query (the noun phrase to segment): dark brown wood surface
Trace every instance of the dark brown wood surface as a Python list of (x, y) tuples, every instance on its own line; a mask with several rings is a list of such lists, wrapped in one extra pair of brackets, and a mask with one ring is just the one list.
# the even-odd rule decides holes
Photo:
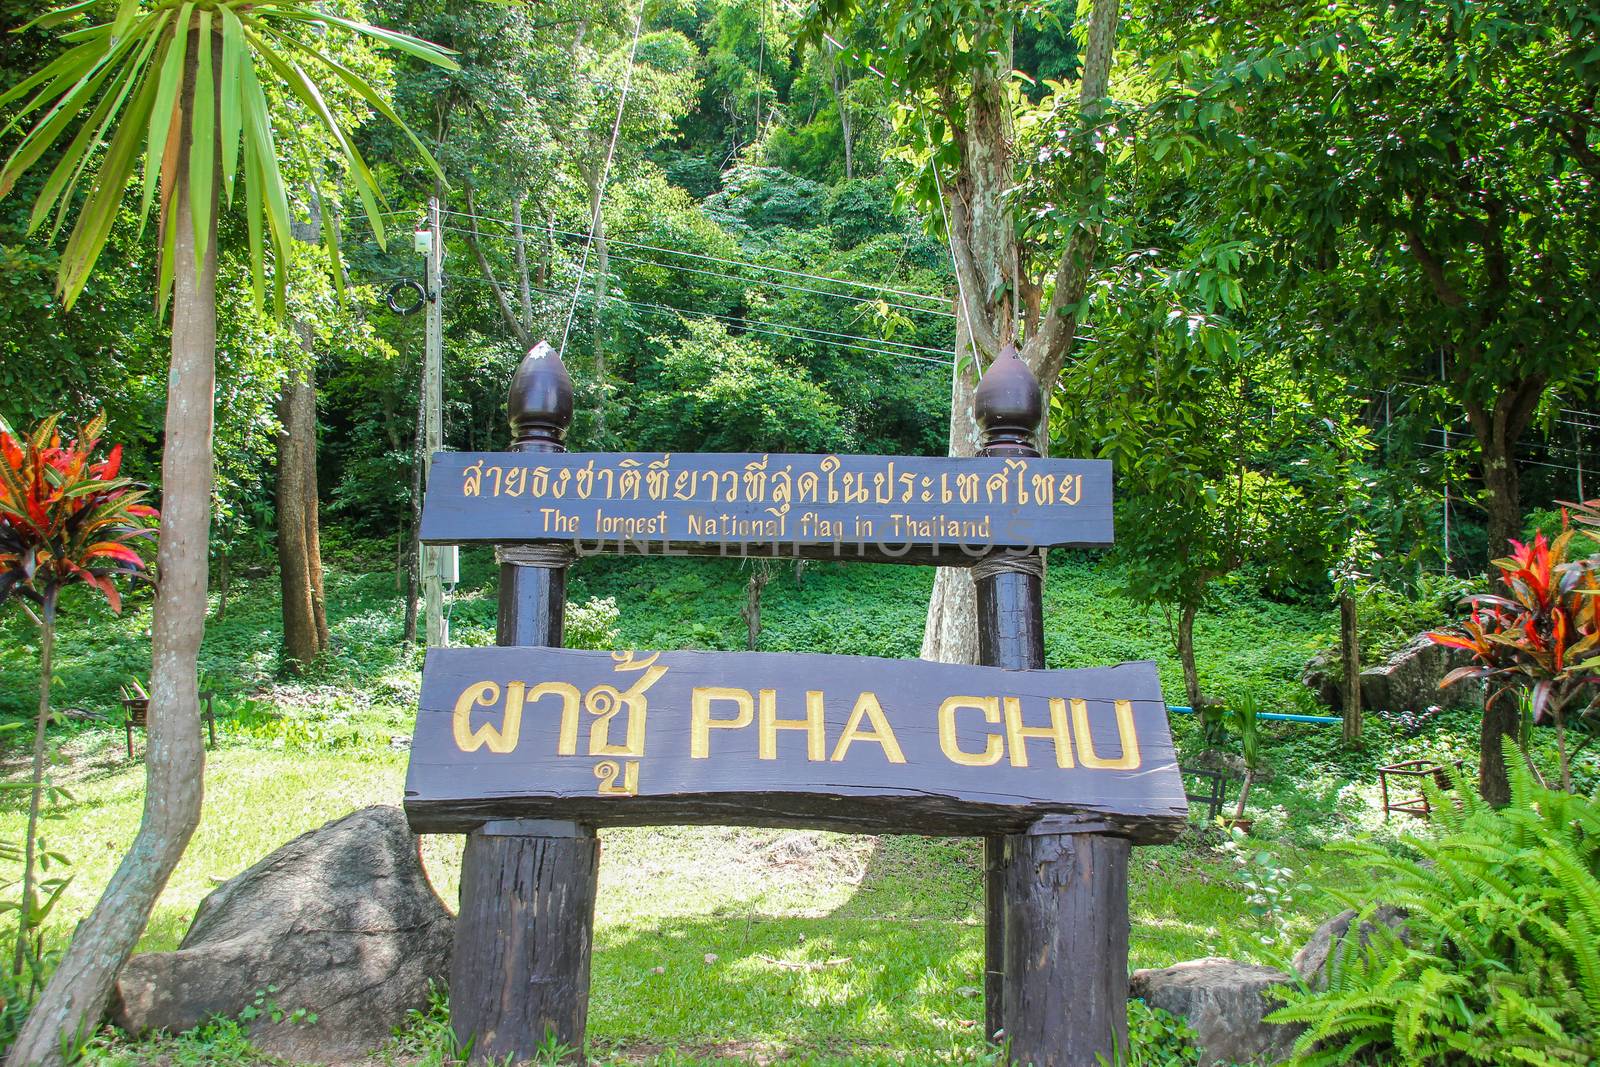
[(450, 984), (452, 1023), (459, 1043), (471, 1046), (471, 1062), (503, 1062), (508, 1055), (520, 1061), (533, 1055), (551, 1033), (560, 1042), (576, 1047), (583, 1045), (589, 996), (590, 964), (600, 845), (594, 833), (568, 823), (492, 824), (468, 836), (463, 859), (460, 900)]
[(1107, 461), (996, 457), (916, 457), (661, 453), (563, 454), (442, 452), (435, 455), (421, 522), (421, 540), (430, 543), (570, 542), (583, 554), (614, 553), (769, 556), (969, 565), (989, 546), (1104, 546), (1112, 544), (1112, 469)]
[[(566, 819), (593, 825), (700, 823), (819, 827), (849, 831), (942, 834), (1015, 832), (1048, 814), (1090, 813), (1138, 841), (1170, 840), (1182, 826), (1186, 809), (1155, 666), (1147, 662), (1072, 671), (1021, 671), (864, 657), (763, 653), (614, 653), (553, 649), (429, 649), (404, 805), (419, 832), (465, 832), (492, 818)], [(1068, 742), (1059, 756), (1053, 732), (1058, 717)], [(1131, 728), (1138, 752), (1124, 752), (1124, 730)]]
[(1130, 841), (1103, 832), (1017, 834), (1006, 838), (1006, 971), (1003, 1015), (1011, 1062), (1036, 1067), (1075, 1067), (1116, 1062), (1115, 1045), (1126, 1048), (1129, 935), (1127, 871)]

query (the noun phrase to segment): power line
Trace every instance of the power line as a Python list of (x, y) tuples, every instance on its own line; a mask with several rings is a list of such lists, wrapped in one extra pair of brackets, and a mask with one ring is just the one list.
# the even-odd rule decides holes
[[(815, 281), (823, 281), (871, 291), (942, 304), (948, 301), (946, 297), (856, 280), (816, 274), (763, 264), (637, 242), (615, 237), (608, 237), (608, 242), (665, 254), (677, 255), (732, 266), (775, 273)], [(448, 214), (475, 219), (480, 222), (492, 222), (510, 229), (512, 225), (507, 220), (451, 210), (447, 210)], [(579, 238), (583, 237), (583, 233), (547, 226), (542, 228), (545, 232)], [(925, 313), (955, 317), (954, 313), (937, 308), (916, 309)], [(501, 239), (515, 239), (509, 235), (486, 235)]]
[[(748, 332), (838, 348), (949, 366), (952, 361), (948, 359), (935, 359), (899, 349), (905, 347), (949, 356), (948, 350), (917, 346), (858, 335), (819, 330), (814, 332), (828, 336), (812, 336), (787, 331), (794, 330), (812, 331), (812, 328), (741, 318), (612, 296), (611, 301), (629, 306), (692, 317), (735, 322)], [(567, 298), (566, 292), (531, 286), (532, 291), (549, 297)], [(831, 337), (847, 338), (868, 342), (871, 346), (891, 345), (897, 348), (868, 347), (829, 339)], [(492, 283), (482, 278), (466, 277), (457, 280), (469, 284), (488, 286)], [(384, 280), (400, 281), (411, 280), (402, 275), (381, 275)]]
[[(881, 302), (891, 307), (915, 313), (954, 317), (953, 313), (901, 304), (891, 301), (880, 301), (870, 297), (827, 291), (809, 287), (757, 278), (751, 278), (686, 265), (669, 263), (612, 252), (611, 258), (637, 264), (697, 274), (733, 281), (805, 293), (864, 304), (875, 304)], [(489, 234), (480, 236), (500, 240), (515, 240), (510, 236)], [(444, 227), (453, 232), (467, 234), (471, 231), (458, 227)], [(614, 244), (624, 243), (607, 238), (608, 242)]]

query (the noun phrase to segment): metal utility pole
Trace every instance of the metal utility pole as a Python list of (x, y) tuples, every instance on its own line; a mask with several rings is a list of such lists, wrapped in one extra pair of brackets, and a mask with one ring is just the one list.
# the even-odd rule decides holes
[[(425, 287), (427, 300), (424, 361), (422, 379), (422, 403), (424, 414), (424, 488), (430, 475), (433, 454), (443, 448), (442, 393), (443, 329), (442, 324), (443, 245), (439, 199), (433, 196), (429, 202)], [(439, 549), (422, 545), (420, 563), (425, 611), (426, 646), (442, 646), (449, 643), (443, 608), (443, 586), (439, 570)]]

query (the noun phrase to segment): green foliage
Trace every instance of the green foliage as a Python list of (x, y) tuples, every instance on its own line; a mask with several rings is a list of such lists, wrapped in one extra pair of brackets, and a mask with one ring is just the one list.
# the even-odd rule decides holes
[(81, 582), (101, 591), (115, 610), (120, 610), (121, 596), (113, 580), (137, 574), (146, 564), (135, 546), (152, 535), (156, 510), (143, 502), (148, 494), (121, 473), (121, 447), (113, 447), (103, 460), (92, 462), (106, 425), (103, 415), (91, 420), (77, 437), (64, 444), (58, 430), (58, 417), (51, 416), (25, 435), (12, 435), (10, 427), (0, 420), (0, 606), (13, 594), (29, 597), (52, 615), (60, 589)]
[(614, 597), (592, 597), (580, 604), (568, 603), (565, 610), (563, 643), (565, 647), (580, 649), (611, 650), (618, 648), (620, 611)]
[(1296, 1043), (1296, 1063), (1537, 1064), (1589, 1064), (1600, 1052), (1600, 802), (1538, 787), (1520, 767), (1511, 766), (1512, 804), (1497, 811), (1481, 801), (1458, 774), (1452, 799), (1429, 785), (1436, 835), (1404, 835), (1404, 856), (1370, 843), (1342, 847), (1369, 865), (1374, 895), (1349, 895), (1367, 919), (1379, 902), (1399, 908), (1406, 914), (1403, 937), (1377, 922), (1364, 948), (1352, 939), (1331, 964), (1327, 990), (1291, 989), (1273, 1021), (1305, 1023), (1307, 1031)]
[[(68, 49), (0, 96), (0, 107), (18, 104), (7, 133), (44, 108), (0, 170), (0, 197), (76, 123), (79, 131), (56, 163), (35, 201), (28, 229), (35, 232), (54, 216), (50, 232), (59, 232), (76, 201), (75, 191), (102, 145), (106, 149), (63, 251), (57, 286), (67, 308), (76, 301), (109, 237), (128, 186), (142, 169), (141, 228), (155, 202), (159, 178), (161, 250), (157, 289), (164, 299), (171, 293), (178, 226), (192, 226), (197, 259), (205, 257), (219, 208), (214, 176), (220, 169), (222, 197), (232, 207), (237, 179), (243, 177), (255, 300), (264, 293), (263, 230), (280, 259), (287, 258), (292, 241), (287, 186), (281, 170), (272, 113), (260, 74), (299, 104), (309, 124), (329, 132), (381, 246), (385, 233), (382, 196), (364, 158), (325, 97), (351, 93), (407, 131), (384, 98), (320, 44), (319, 35), (355, 34), (442, 67), (453, 62), (432, 44), (311, 7), (263, 7), (241, 1), (144, 7), (140, 0), (120, 0), (108, 21), (84, 23), (85, 4), (74, 4), (40, 15), (28, 28), (71, 26)], [(173, 217), (180, 153), (167, 148), (188, 143), (188, 218)], [(323, 228), (336, 285), (343, 285), (335, 225)], [(412, 137), (415, 150), (437, 171), (430, 154)], [(274, 273), (281, 309), (285, 274)]]
[(663, 451), (718, 451), (805, 452), (848, 451), (848, 438), (838, 405), (817, 385), (775, 357), (765, 343), (733, 335), (719, 322), (685, 320), (686, 339), (671, 342), (653, 372), (650, 390), (641, 397), (635, 417), (638, 437), (645, 448)]
[(1185, 1067), (1199, 1063), (1199, 1050), (1196, 1044), (1197, 1035), (1184, 1019), (1148, 1005), (1140, 998), (1128, 1002), (1128, 1049), (1112, 1059), (1118, 1067)]
[(1241, 827), (1231, 826), (1222, 850), (1230, 858), (1250, 913), (1261, 926), (1260, 941), (1264, 946), (1286, 948), (1288, 919), (1293, 912), (1297, 899), (1311, 890), (1307, 884), (1294, 882), (1295, 872), (1281, 862), (1273, 851), (1256, 846)]

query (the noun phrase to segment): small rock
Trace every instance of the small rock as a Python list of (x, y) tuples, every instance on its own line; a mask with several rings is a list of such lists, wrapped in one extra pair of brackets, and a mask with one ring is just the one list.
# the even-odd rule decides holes
[(653, 967), (651, 973), (655, 975), (664, 975), (666, 972), (666, 967), (658, 965), (658, 966)]
[[(250, 1007), (250, 1040), (265, 1052), (297, 1062), (346, 1063), (385, 1041), (411, 1008), (426, 1009), (428, 983), (446, 978), (454, 921), (432, 891), (422, 867), (416, 838), (398, 807), (374, 805), (298, 837), (207, 895), (178, 951), (133, 956), (118, 975), (112, 1012), (118, 1025), (130, 1032), (187, 1030), (214, 1016), (238, 1017)], [(278, 1022), (269, 1020), (274, 1010), (285, 1014)]]
[[(1317, 989), (1325, 989), (1328, 983), (1330, 962), (1337, 967), (1345, 951), (1345, 943), (1351, 923), (1356, 919), (1357, 911), (1348, 909), (1326, 921), (1315, 931), (1293, 959), (1293, 967), (1309, 985)], [(1364, 949), (1370, 940), (1377, 922), (1394, 931), (1404, 940), (1407, 936), (1404, 924), (1406, 916), (1402, 910), (1386, 905), (1379, 905), (1374, 911), (1370, 921), (1362, 921), (1357, 930), (1360, 947)]]
[(963, 986), (956, 990), (957, 996), (968, 997), (977, 997), (982, 995), (982, 989), (974, 986)]
[(715, 964), (719, 958), (717, 954), (707, 952), (703, 958), (703, 962), (707, 965)]
[(1136, 970), (1131, 977), (1130, 996), (1185, 1019), (1196, 1032), (1202, 1067), (1220, 1064), (1279, 1062), (1286, 1059), (1300, 1028), (1264, 1022), (1264, 1017), (1282, 1005), (1270, 992), (1275, 986), (1292, 981), (1290, 976), (1276, 969), (1223, 958), (1203, 958), (1179, 963), (1167, 968)]

